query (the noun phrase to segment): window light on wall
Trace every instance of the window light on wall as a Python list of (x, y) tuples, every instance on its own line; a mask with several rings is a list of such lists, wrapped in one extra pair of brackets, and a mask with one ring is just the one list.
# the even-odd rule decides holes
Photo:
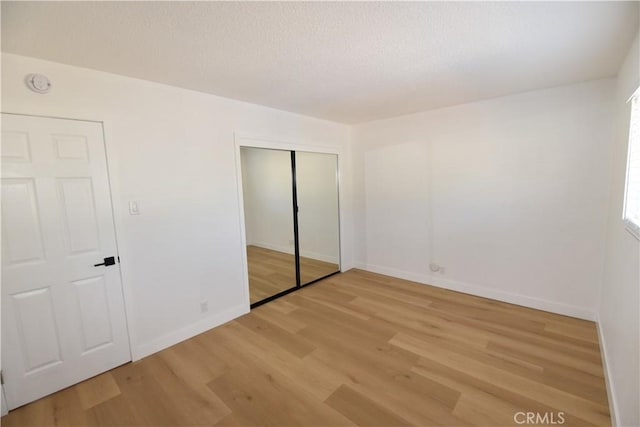
[(623, 211), (623, 219), (627, 228), (640, 240), (640, 88), (638, 88), (631, 98), (631, 111), (627, 165), (627, 171), (625, 191), (625, 199)]

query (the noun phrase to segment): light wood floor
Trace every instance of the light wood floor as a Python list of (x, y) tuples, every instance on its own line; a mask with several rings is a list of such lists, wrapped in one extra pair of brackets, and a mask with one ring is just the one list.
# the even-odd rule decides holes
[(515, 412), (555, 413), (562, 412), (567, 426), (610, 425), (601, 361), (594, 323), (492, 301), (352, 269), (260, 307), (242, 317), (140, 361), (123, 366), (14, 411), (2, 419), (2, 427), (48, 425), (182, 425), (221, 426), (239, 425), (300, 426), (376, 425), (381, 426), (411, 425), (486, 426), (512, 425)]
[[(250, 303), (255, 303), (285, 290), (295, 287), (296, 281), (294, 255), (250, 245), (247, 248), (248, 269), (249, 273)], [(300, 267), (301, 283), (304, 284), (338, 271), (339, 265), (300, 256)]]

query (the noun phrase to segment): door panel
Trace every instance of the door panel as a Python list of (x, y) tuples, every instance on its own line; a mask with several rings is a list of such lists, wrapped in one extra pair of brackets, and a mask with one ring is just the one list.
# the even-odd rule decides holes
[(21, 348), (26, 376), (38, 370), (41, 370), (61, 362), (60, 345), (59, 336), (53, 312), (50, 286), (13, 295), (13, 302), (16, 313), (16, 325), (20, 334)]
[(36, 200), (34, 179), (2, 179), (2, 205), (3, 239), (4, 244), (3, 255), (11, 265), (24, 262), (44, 260), (44, 250), (39, 217), (39, 210)]
[(30, 162), (30, 151), (28, 133), (24, 132), (8, 131), (2, 131), (2, 160), (9, 160), (15, 162)]
[(92, 182), (90, 178), (64, 178), (58, 180), (59, 199), (61, 204), (61, 210), (64, 216), (66, 229), (65, 230), (66, 239), (71, 254), (95, 251), (99, 248), (97, 223), (95, 209), (95, 203), (92, 186)]
[(88, 154), (87, 141), (84, 136), (72, 135), (52, 135), (55, 145), (57, 158), (60, 159), (83, 160), (88, 160)]
[(76, 296), (80, 318), (80, 323), (82, 331), (83, 343), (82, 350), (83, 354), (103, 346), (111, 344), (113, 339), (110, 321), (111, 316), (107, 302), (105, 281), (104, 278), (99, 276), (73, 282), (75, 288)]
[(259, 302), (291, 289), (297, 287), (294, 236), (291, 160), (291, 153), (287, 151), (247, 147), (242, 147), (240, 151), (241, 155), (245, 222), (250, 299), (251, 304)]
[(2, 358), (6, 397), (10, 409), (24, 404), (129, 361), (130, 357), (119, 265), (93, 267), (106, 257), (117, 256), (102, 126), (98, 123), (3, 114), (2, 119), (2, 271)]
[(339, 271), (340, 246), (339, 241), (339, 223), (337, 155), (332, 154), (296, 151), (296, 182), (298, 210), (299, 260), (301, 285), (309, 283)]

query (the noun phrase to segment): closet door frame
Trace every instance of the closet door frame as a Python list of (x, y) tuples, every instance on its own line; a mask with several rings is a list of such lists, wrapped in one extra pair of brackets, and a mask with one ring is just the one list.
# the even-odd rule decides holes
[[(249, 133), (237, 132), (234, 134), (235, 146), (235, 153), (238, 199), (240, 218), (241, 244), (241, 257), (243, 269), (243, 288), (244, 298), (248, 309), (256, 307), (333, 275), (343, 271), (344, 264), (342, 247), (344, 242), (342, 233), (343, 225), (343, 217), (341, 201), (343, 196), (341, 182), (341, 168), (342, 150), (335, 146), (327, 146), (309, 145), (272, 137), (257, 136)], [(248, 262), (246, 248), (246, 236), (244, 202), (241, 161), (241, 147), (281, 150), (291, 152), (292, 179), (294, 235), (296, 279), (296, 286), (273, 295), (255, 303), (251, 304), (248, 271)], [(296, 182), (295, 167), (295, 152), (304, 152), (324, 154), (332, 154), (337, 156), (337, 178), (336, 183), (338, 190), (338, 217), (339, 249), (339, 271), (324, 276), (302, 285), (300, 278), (299, 247)]]

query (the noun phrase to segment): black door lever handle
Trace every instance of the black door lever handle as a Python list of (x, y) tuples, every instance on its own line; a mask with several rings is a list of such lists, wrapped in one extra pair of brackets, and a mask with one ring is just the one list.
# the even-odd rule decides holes
[(103, 263), (95, 264), (94, 263), (94, 267), (101, 266), (110, 266), (115, 264), (115, 257), (111, 256), (113, 257), (108, 257), (103, 259), (104, 261)]

